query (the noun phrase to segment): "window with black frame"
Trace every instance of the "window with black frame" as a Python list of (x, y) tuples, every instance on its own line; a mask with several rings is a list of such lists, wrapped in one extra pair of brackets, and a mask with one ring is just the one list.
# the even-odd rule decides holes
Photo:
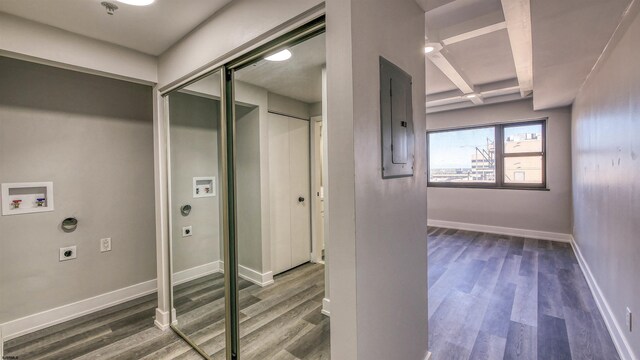
[(427, 133), (429, 166), (428, 187), (464, 187), (522, 189), (546, 189), (546, 154), (545, 150), (546, 120), (530, 121), (431, 131)]

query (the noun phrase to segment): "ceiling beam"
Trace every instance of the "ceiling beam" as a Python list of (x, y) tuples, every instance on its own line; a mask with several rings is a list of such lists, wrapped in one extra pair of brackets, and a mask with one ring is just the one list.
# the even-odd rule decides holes
[[(460, 102), (454, 103), (445, 104), (438, 106), (431, 106), (426, 109), (426, 113), (428, 114), (445, 111), (467, 108), (475, 106), (469, 102)], [(483, 105), (487, 105), (501, 103), (505, 102), (522, 100), (523, 98), (517, 93), (513, 93), (515, 94), (497, 96), (492, 98), (486, 99)]]
[(421, 8), (426, 12), (430, 11), (439, 7), (446, 5), (455, 1), (456, 0), (416, 0), (416, 1)]
[[(516, 78), (480, 85), (475, 87), (476, 94), (478, 95), (484, 103), (491, 102), (491, 98), (507, 95), (519, 94), (519, 86)], [(459, 90), (452, 90), (434, 94), (427, 95), (426, 100), (426, 106), (429, 108), (458, 103), (462, 103), (473, 100), (468, 98)]]
[(439, 29), (428, 29), (428, 37), (433, 40), (441, 40), (443, 44), (447, 45), (473, 38), (506, 28), (503, 11), (498, 10), (454, 25)]
[(510, 43), (513, 54), (516, 71), (522, 97), (529, 95), (533, 90), (533, 76), (532, 45), (531, 21), (530, 0), (501, 0)]
[[(436, 51), (427, 54), (428, 59), (437, 67), (438, 67), (443, 74), (466, 95), (475, 93), (474, 85), (452, 62), (445, 54), (446, 50), (442, 49), (441, 51)], [(482, 104), (483, 101), (480, 95), (469, 99), (475, 104)]]
[(473, 30), (441, 40), (444, 45), (449, 45), (474, 38), (504, 29), (506, 29), (506, 22), (502, 21), (502, 22), (497, 23)]

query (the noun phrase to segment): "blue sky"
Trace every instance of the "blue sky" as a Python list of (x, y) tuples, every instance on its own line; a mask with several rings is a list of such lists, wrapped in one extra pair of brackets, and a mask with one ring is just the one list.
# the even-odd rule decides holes
[[(492, 143), (495, 139), (495, 131), (493, 127), (488, 128), (482, 128), (443, 132), (431, 133), (429, 136), (430, 166), (432, 169), (443, 168), (471, 168), (471, 158), (475, 151), (476, 146), (481, 149), (486, 149), (487, 137)], [(505, 132), (505, 136), (526, 133), (540, 133), (541, 127), (540, 125), (525, 126), (506, 128)]]

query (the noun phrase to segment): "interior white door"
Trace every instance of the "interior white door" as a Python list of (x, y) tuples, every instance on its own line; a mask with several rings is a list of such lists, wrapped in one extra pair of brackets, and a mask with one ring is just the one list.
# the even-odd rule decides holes
[(311, 245), (311, 206), (312, 202), (310, 198), (310, 143), (309, 136), (310, 134), (309, 121), (302, 120), (293, 118), (289, 118), (290, 146), (290, 194), (291, 198), (290, 202), (291, 206), (291, 255), (292, 267), (297, 266), (306, 262), (310, 261)]
[(276, 274), (309, 261), (310, 257), (310, 203), (309, 199), (310, 187), (309, 160), (309, 121), (269, 113), (269, 164), (270, 220), (272, 251), (272, 271)]

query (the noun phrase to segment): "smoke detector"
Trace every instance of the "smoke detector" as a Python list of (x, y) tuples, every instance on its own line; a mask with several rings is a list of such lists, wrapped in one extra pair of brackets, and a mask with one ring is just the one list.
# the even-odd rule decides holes
[(100, 3), (102, 4), (101, 5), (105, 7), (107, 11), (108, 15), (113, 15), (114, 13), (118, 8), (119, 7), (115, 4), (110, 2), (104, 1)]

